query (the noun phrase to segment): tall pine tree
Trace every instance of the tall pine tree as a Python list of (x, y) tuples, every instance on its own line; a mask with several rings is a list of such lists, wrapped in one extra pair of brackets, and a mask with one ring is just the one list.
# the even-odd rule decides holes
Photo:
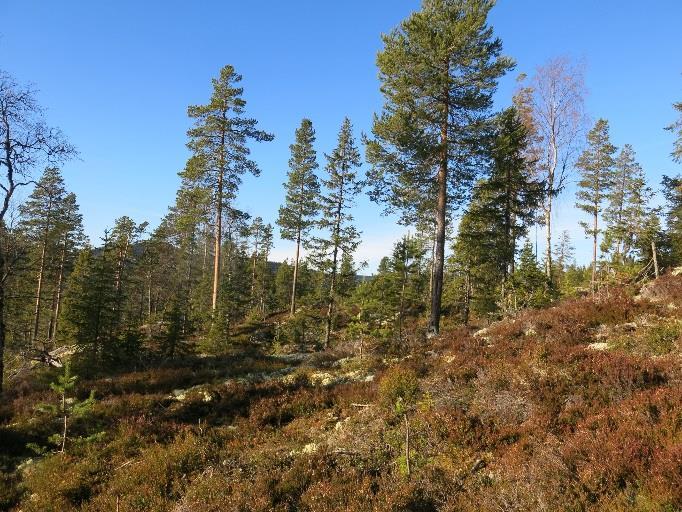
[(576, 206), (591, 216), (591, 222), (580, 222), (587, 236), (592, 237), (593, 243), (593, 253), (591, 287), (594, 294), (596, 290), (597, 258), (598, 238), (600, 233), (599, 218), (603, 209), (604, 201), (612, 186), (612, 175), (614, 163), (613, 155), (617, 149), (610, 142), (608, 121), (600, 118), (587, 135), (587, 147), (581, 155), (576, 164), (581, 174), (576, 195), (577, 201)]
[(502, 44), (487, 24), (487, 17), (494, 4), (493, 0), (424, 0), (420, 11), (414, 13), (397, 28), (383, 37), (384, 47), (377, 59), (385, 103), (382, 114), (374, 119), (373, 140), (367, 142), (367, 159), (372, 165), (370, 180), (373, 185), (372, 198), (389, 204), (389, 208), (409, 209), (421, 212), (431, 208), (435, 230), (433, 281), (431, 296), (430, 332), (437, 333), (440, 325), (447, 215), (460, 202), (474, 173), (480, 127), (490, 109), (498, 78), (513, 66), (511, 59), (501, 56)]
[(315, 150), (313, 146), (315, 139), (315, 132), (310, 119), (303, 119), (295, 134), (296, 140), (294, 144), (290, 145), (291, 156), (289, 163), (288, 181), (284, 184), (286, 192), (285, 204), (280, 207), (277, 223), (280, 227), (280, 232), (283, 239), (295, 241), (296, 245), (293, 267), (292, 286), (290, 301), (290, 315), (294, 316), (296, 309), (296, 300), (299, 272), (300, 250), (302, 244), (306, 244), (310, 230), (315, 225), (315, 218), (319, 211), (319, 202), (320, 186), (315, 171), (318, 167)]
[(324, 344), (325, 348), (329, 345), (331, 334), (337, 290), (337, 281), (341, 254), (352, 255), (359, 244), (359, 233), (353, 224), (353, 217), (350, 211), (354, 204), (354, 200), (364, 185), (357, 175), (356, 169), (361, 166), (361, 159), (353, 137), (351, 121), (346, 117), (339, 132), (337, 146), (327, 158), (326, 177), (322, 180), (326, 191), (321, 198), (321, 210), (322, 216), (318, 224), (319, 228), (328, 234), (324, 237), (315, 237), (312, 242), (312, 258), (318, 268), (329, 276), (329, 286), (326, 299), (327, 307)]
[(220, 282), (223, 229), (222, 225), (225, 206), (230, 204), (234, 199), (244, 174), (249, 173), (257, 176), (261, 173), (256, 163), (250, 159), (249, 141), (269, 141), (273, 139), (273, 135), (257, 129), (257, 120), (244, 116), (246, 101), (242, 98), (243, 88), (237, 86), (242, 79), (232, 66), (228, 65), (221, 69), (219, 77), (212, 80), (213, 90), (209, 103), (188, 107), (188, 116), (194, 120), (194, 125), (188, 132), (188, 148), (198, 157), (190, 178), (200, 186), (209, 188), (213, 193), (212, 204), (214, 215), (214, 254), (211, 308), (214, 313), (217, 307)]

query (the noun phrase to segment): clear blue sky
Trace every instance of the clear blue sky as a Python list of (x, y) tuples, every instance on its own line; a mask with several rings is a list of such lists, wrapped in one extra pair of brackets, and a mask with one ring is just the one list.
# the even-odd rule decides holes
[[(177, 174), (186, 160), (187, 105), (205, 102), (210, 94), (210, 80), (224, 64), (232, 64), (242, 74), (248, 113), (260, 120), (261, 127), (275, 133), (276, 141), (255, 147), (253, 154), (263, 170), (261, 178), (245, 180), (239, 199), (240, 207), (273, 223), (282, 198), (290, 142), (301, 117), (311, 117), (317, 130), (319, 152), (330, 151), (343, 117), (349, 115), (358, 133), (369, 130), (372, 113), (381, 108), (374, 57), (381, 46), (380, 36), (420, 6), (418, 0), (327, 1), (180, 1), (174, 0), (97, 2), (81, 0), (58, 2), (31, 0), (0, 0), (0, 67), (20, 81), (35, 83), (51, 123), (60, 126), (80, 151), (80, 159), (63, 166), (68, 186), (77, 194), (89, 236), (94, 240), (121, 214), (156, 225), (173, 200), (179, 182)], [(616, 146), (632, 143), (652, 182), (659, 183), (661, 174), (682, 172), (669, 158), (673, 137), (662, 129), (674, 119), (671, 103), (682, 100), (682, 1), (662, 0), (646, 4), (632, 0), (578, 0), (559, 2), (540, 0), (500, 0), (489, 20), (504, 43), (505, 53), (516, 59), (518, 68), (501, 82), (497, 97), (497, 107), (508, 106), (518, 71), (531, 74), (536, 66), (559, 54), (586, 60), (589, 115), (608, 118)], [(391, 218), (380, 217), (378, 208), (362, 197), (355, 212), (364, 240), (357, 258), (369, 260), (371, 271), (402, 231)], [(573, 191), (566, 191), (557, 209), (556, 226), (574, 231), (580, 262), (589, 259), (588, 248), (576, 227), (578, 214), (573, 208)], [(281, 259), (291, 255), (291, 244), (276, 239), (274, 258)]]

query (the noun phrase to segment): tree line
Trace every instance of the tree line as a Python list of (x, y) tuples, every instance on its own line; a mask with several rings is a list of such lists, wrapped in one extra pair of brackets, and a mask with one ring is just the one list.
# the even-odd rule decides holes
[[(565, 58), (552, 59), (529, 76), (520, 75), (515, 94), (500, 112), (494, 111), (493, 96), (500, 78), (515, 68), (487, 20), (493, 0), (424, 0), (422, 7), (385, 36), (377, 60), (383, 107), (374, 117), (371, 132), (357, 139), (350, 119), (342, 121), (335, 146), (319, 158), (313, 121), (304, 118), (293, 135), (283, 202), (274, 226), (235, 206), (243, 176), (262, 173), (250, 154), (250, 145), (274, 139), (247, 112), (240, 75), (229, 64), (212, 80), (213, 91), (206, 104), (188, 106), (187, 159), (174, 203), (156, 228), (122, 216), (95, 242), (85, 237), (76, 196), (67, 190), (59, 166), (77, 153), (60, 131), (47, 125), (32, 88), (18, 84), (6, 73), (0, 74), (1, 205), (0, 212), (0, 359), (18, 367), (8, 355), (45, 359), (56, 345), (76, 345), (91, 366), (140, 365), (191, 350), (190, 340), (208, 350), (223, 350), (235, 342), (315, 342), (325, 348), (338, 339), (352, 338), (399, 346), (416, 332), (438, 334), (443, 316), (453, 322), (499, 318), (524, 308), (544, 306), (562, 295), (590, 293), (619, 280), (637, 280), (682, 263), (682, 177), (664, 177), (661, 190), (667, 204), (660, 206), (630, 143), (618, 150), (611, 140), (608, 120), (600, 119), (588, 128), (582, 67)], [(410, 230), (382, 260), (373, 278), (359, 279), (360, 264), (352, 258), (362, 238), (352, 213), (356, 198), (364, 192)], [(554, 205), (573, 174), (577, 176), (576, 206), (585, 214), (580, 224), (593, 245), (590, 267), (576, 266), (570, 233), (553, 233)], [(271, 262), (274, 231), (296, 245), (290, 261)], [(682, 163), (682, 103), (674, 104), (681, 118), (666, 128), (675, 134), (672, 159)], [(531, 228), (544, 227), (544, 255), (531, 242)], [(15, 204), (17, 188), (34, 185), (26, 202)]]

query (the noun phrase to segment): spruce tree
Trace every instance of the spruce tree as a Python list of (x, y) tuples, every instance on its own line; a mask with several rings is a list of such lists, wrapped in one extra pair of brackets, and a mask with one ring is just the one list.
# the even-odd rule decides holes
[(256, 163), (250, 159), (249, 141), (269, 141), (273, 139), (273, 135), (257, 129), (257, 121), (244, 116), (246, 101), (242, 98), (243, 88), (237, 86), (242, 79), (232, 66), (228, 65), (221, 69), (219, 77), (212, 80), (213, 90), (209, 103), (188, 107), (188, 116), (194, 120), (194, 125), (188, 132), (189, 141), (187, 145), (197, 158), (186, 176), (200, 186), (210, 189), (212, 193), (212, 207), (214, 215), (214, 253), (211, 308), (214, 313), (217, 308), (221, 269), (221, 258), (224, 209), (231, 204), (235, 197), (244, 174), (260, 175), (260, 171)]
[(281, 237), (286, 240), (291, 240), (297, 243), (293, 263), (293, 272), (290, 305), (290, 315), (295, 315), (297, 290), (299, 273), (300, 248), (307, 243), (310, 230), (315, 224), (315, 218), (319, 211), (319, 204), (320, 184), (315, 172), (318, 167), (314, 146), (315, 134), (312, 123), (309, 119), (303, 119), (300, 126), (296, 131), (294, 144), (290, 145), (291, 156), (289, 163), (288, 180), (284, 185), (286, 192), (285, 204), (280, 207), (277, 223), (280, 227)]
[(324, 347), (328, 347), (331, 335), (340, 259), (342, 254), (351, 255), (360, 243), (359, 233), (353, 224), (353, 217), (350, 211), (354, 204), (355, 197), (362, 191), (363, 182), (358, 178), (356, 169), (361, 166), (361, 158), (355, 143), (350, 120), (345, 118), (341, 127), (336, 148), (327, 157), (326, 171), (328, 175), (321, 181), (326, 189), (320, 200), (322, 216), (317, 225), (327, 236), (313, 237), (311, 248), (311, 256), (316, 266), (328, 276), (329, 286), (326, 295), (327, 312), (326, 317)]
[(678, 176), (673, 177), (663, 176), (662, 183), (663, 194), (666, 200), (666, 210), (665, 214), (666, 224), (666, 229), (670, 242), (671, 261), (673, 265), (682, 265), (682, 176)]
[(497, 79), (513, 66), (511, 59), (501, 56), (502, 44), (487, 24), (488, 14), (495, 2), (491, 0), (424, 0), (421, 8), (383, 38), (384, 47), (377, 57), (382, 91), (385, 101), (383, 112), (375, 118), (372, 131), (374, 139), (367, 141), (367, 159), (373, 165), (368, 177), (373, 186), (370, 197), (388, 204), (388, 208), (421, 212), (431, 210), (435, 229), (435, 251), (429, 332), (439, 332), (443, 283), (447, 216), (461, 201), (474, 174), (479, 146), (480, 128), (492, 104), (492, 95), (496, 88)]
[(604, 201), (612, 186), (612, 174), (614, 163), (613, 155), (617, 149), (610, 142), (608, 121), (600, 118), (587, 135), (587, 147), (581, 155), (576, 164), (581, 176), (578, 186), (576, 207), (587, 213), (591, 216), (591, 222), (580, 222), (587, 236), (593, 239), (593, 253), (591, 286), (592, 292), (596, 293), (596, 285), (598, 237), (601, 232), (599, 225), (599, 218), (603, 209)]

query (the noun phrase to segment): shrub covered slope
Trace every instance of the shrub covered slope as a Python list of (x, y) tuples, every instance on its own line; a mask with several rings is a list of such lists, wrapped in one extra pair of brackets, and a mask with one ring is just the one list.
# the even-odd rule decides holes
[(666, 276), (638, 291), (614, 290), (599, 297), (565, 301), (549, 309), (530, 311), (480, 330), (453, 330), (393, 360), (377, 354), (359, 356), (332, 352), (281, 357), (259, 354), (188, 358), (161, 369), (138, 371), (79, 381), (75, 399), (85, 399), (94, 388), (96, 401), (89, 415), (73, 419), (65, 453), (50, 452), (47, 439), (60, 429), (57, 420), (37, 406), (56, 401), (47, 384), (54, 374), (35, 374), (14, 386), (0, 412), (1, 465), (0, 508), (20, 511), (332, 511), (417, 511), (606, 510), (667, 511), (682, 510), (682, 277)]

